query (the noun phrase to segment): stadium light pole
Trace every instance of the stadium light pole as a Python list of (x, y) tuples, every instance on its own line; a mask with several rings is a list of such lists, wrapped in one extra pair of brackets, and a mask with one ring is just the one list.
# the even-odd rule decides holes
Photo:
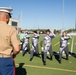
[(64, 0), (62, 0), (62, 26), (61, 35), (64, 30)]
[(63, 26), (62, 26), (64, 30), (64, 0), (63, 1)]
[(75, 19), (75, 31), (76, 29), (76, 17)]

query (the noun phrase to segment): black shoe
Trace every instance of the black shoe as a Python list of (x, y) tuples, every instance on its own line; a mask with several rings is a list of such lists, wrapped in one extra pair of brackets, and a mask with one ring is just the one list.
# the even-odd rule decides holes
[(44, 60), (43, 65), (46, 65), (46, 62)]
[(39, 54), (37, 55), (35, 56), (41, 58)]
[(67, 57), (66, 60), (69, 60)]
[(22, 55), (23, 56), (28, 52), (24, 51)]
[(61, 60), (59, 60), (60, 65), (61, 64)]
[(30, 60), (31, 62), (33, 58), (30, 58)]
[(53, 60), (52, 56), (51, 55), (50, 60)]

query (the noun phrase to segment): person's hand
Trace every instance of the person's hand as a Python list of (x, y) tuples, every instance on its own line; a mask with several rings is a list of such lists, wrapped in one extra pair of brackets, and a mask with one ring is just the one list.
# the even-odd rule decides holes
[(24, 50), (26, 51), (27, 50), (27, 46)]
[(15, 58), (17, 56), (13, 54), (13, 58)]
[(41, 46), (42, 52), (44, 50), (43, 46), (42, 48)]

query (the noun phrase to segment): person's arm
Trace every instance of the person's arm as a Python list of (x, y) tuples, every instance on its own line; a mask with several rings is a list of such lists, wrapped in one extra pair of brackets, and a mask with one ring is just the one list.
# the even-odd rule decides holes
[(37, 35), (39, 40), (40, 35), (38, 34)]
[(34, 48), (35, 49), (37, 48), (34, 46), (34, 42), (35, 38), (33, 36), (32, 38), (32, 45)]
[(43, 41), (44, 43), (45, 38), (43, 38), (40, 43), (41, 48), (42, 46)]
[(13, 46), (13, 55), (17, 55), (19, 53), (20, 49), (20, 43), (17, 37), (17, 32), (15, 28), (13, 28), (11, 34), (11, 42)]
[(22, 45), (24, 43), (25, 39), (24, 37), (22, 40)]
[(30, 38), (30, 35), (27, 36)]
[(20, 49), (20, 45), (14, 45), (13, 55), (17, 55), (19, 53)]
[(62, 39), (60, 37), (60, 48), (62, 45)]
[(55, 34), (48, 35), (51, 37), (49, 38), (55, 38)]
[(34, 42), (32, 37), (32, 44), (34, 48)]
[(44, 48), (42, 45), (43, 41), (44, 43), (45, 37), (41, 40), (40, 45), (43, 52)]
[(72, 37), (69, 36), (64, 37), (65, 40), (68, 40)]

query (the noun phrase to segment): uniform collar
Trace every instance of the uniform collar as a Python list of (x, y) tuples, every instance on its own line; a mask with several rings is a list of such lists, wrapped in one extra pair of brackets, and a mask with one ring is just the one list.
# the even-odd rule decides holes
[(2, 21), (0, 21), (0, 24), (8, 24), (6, 22)]

